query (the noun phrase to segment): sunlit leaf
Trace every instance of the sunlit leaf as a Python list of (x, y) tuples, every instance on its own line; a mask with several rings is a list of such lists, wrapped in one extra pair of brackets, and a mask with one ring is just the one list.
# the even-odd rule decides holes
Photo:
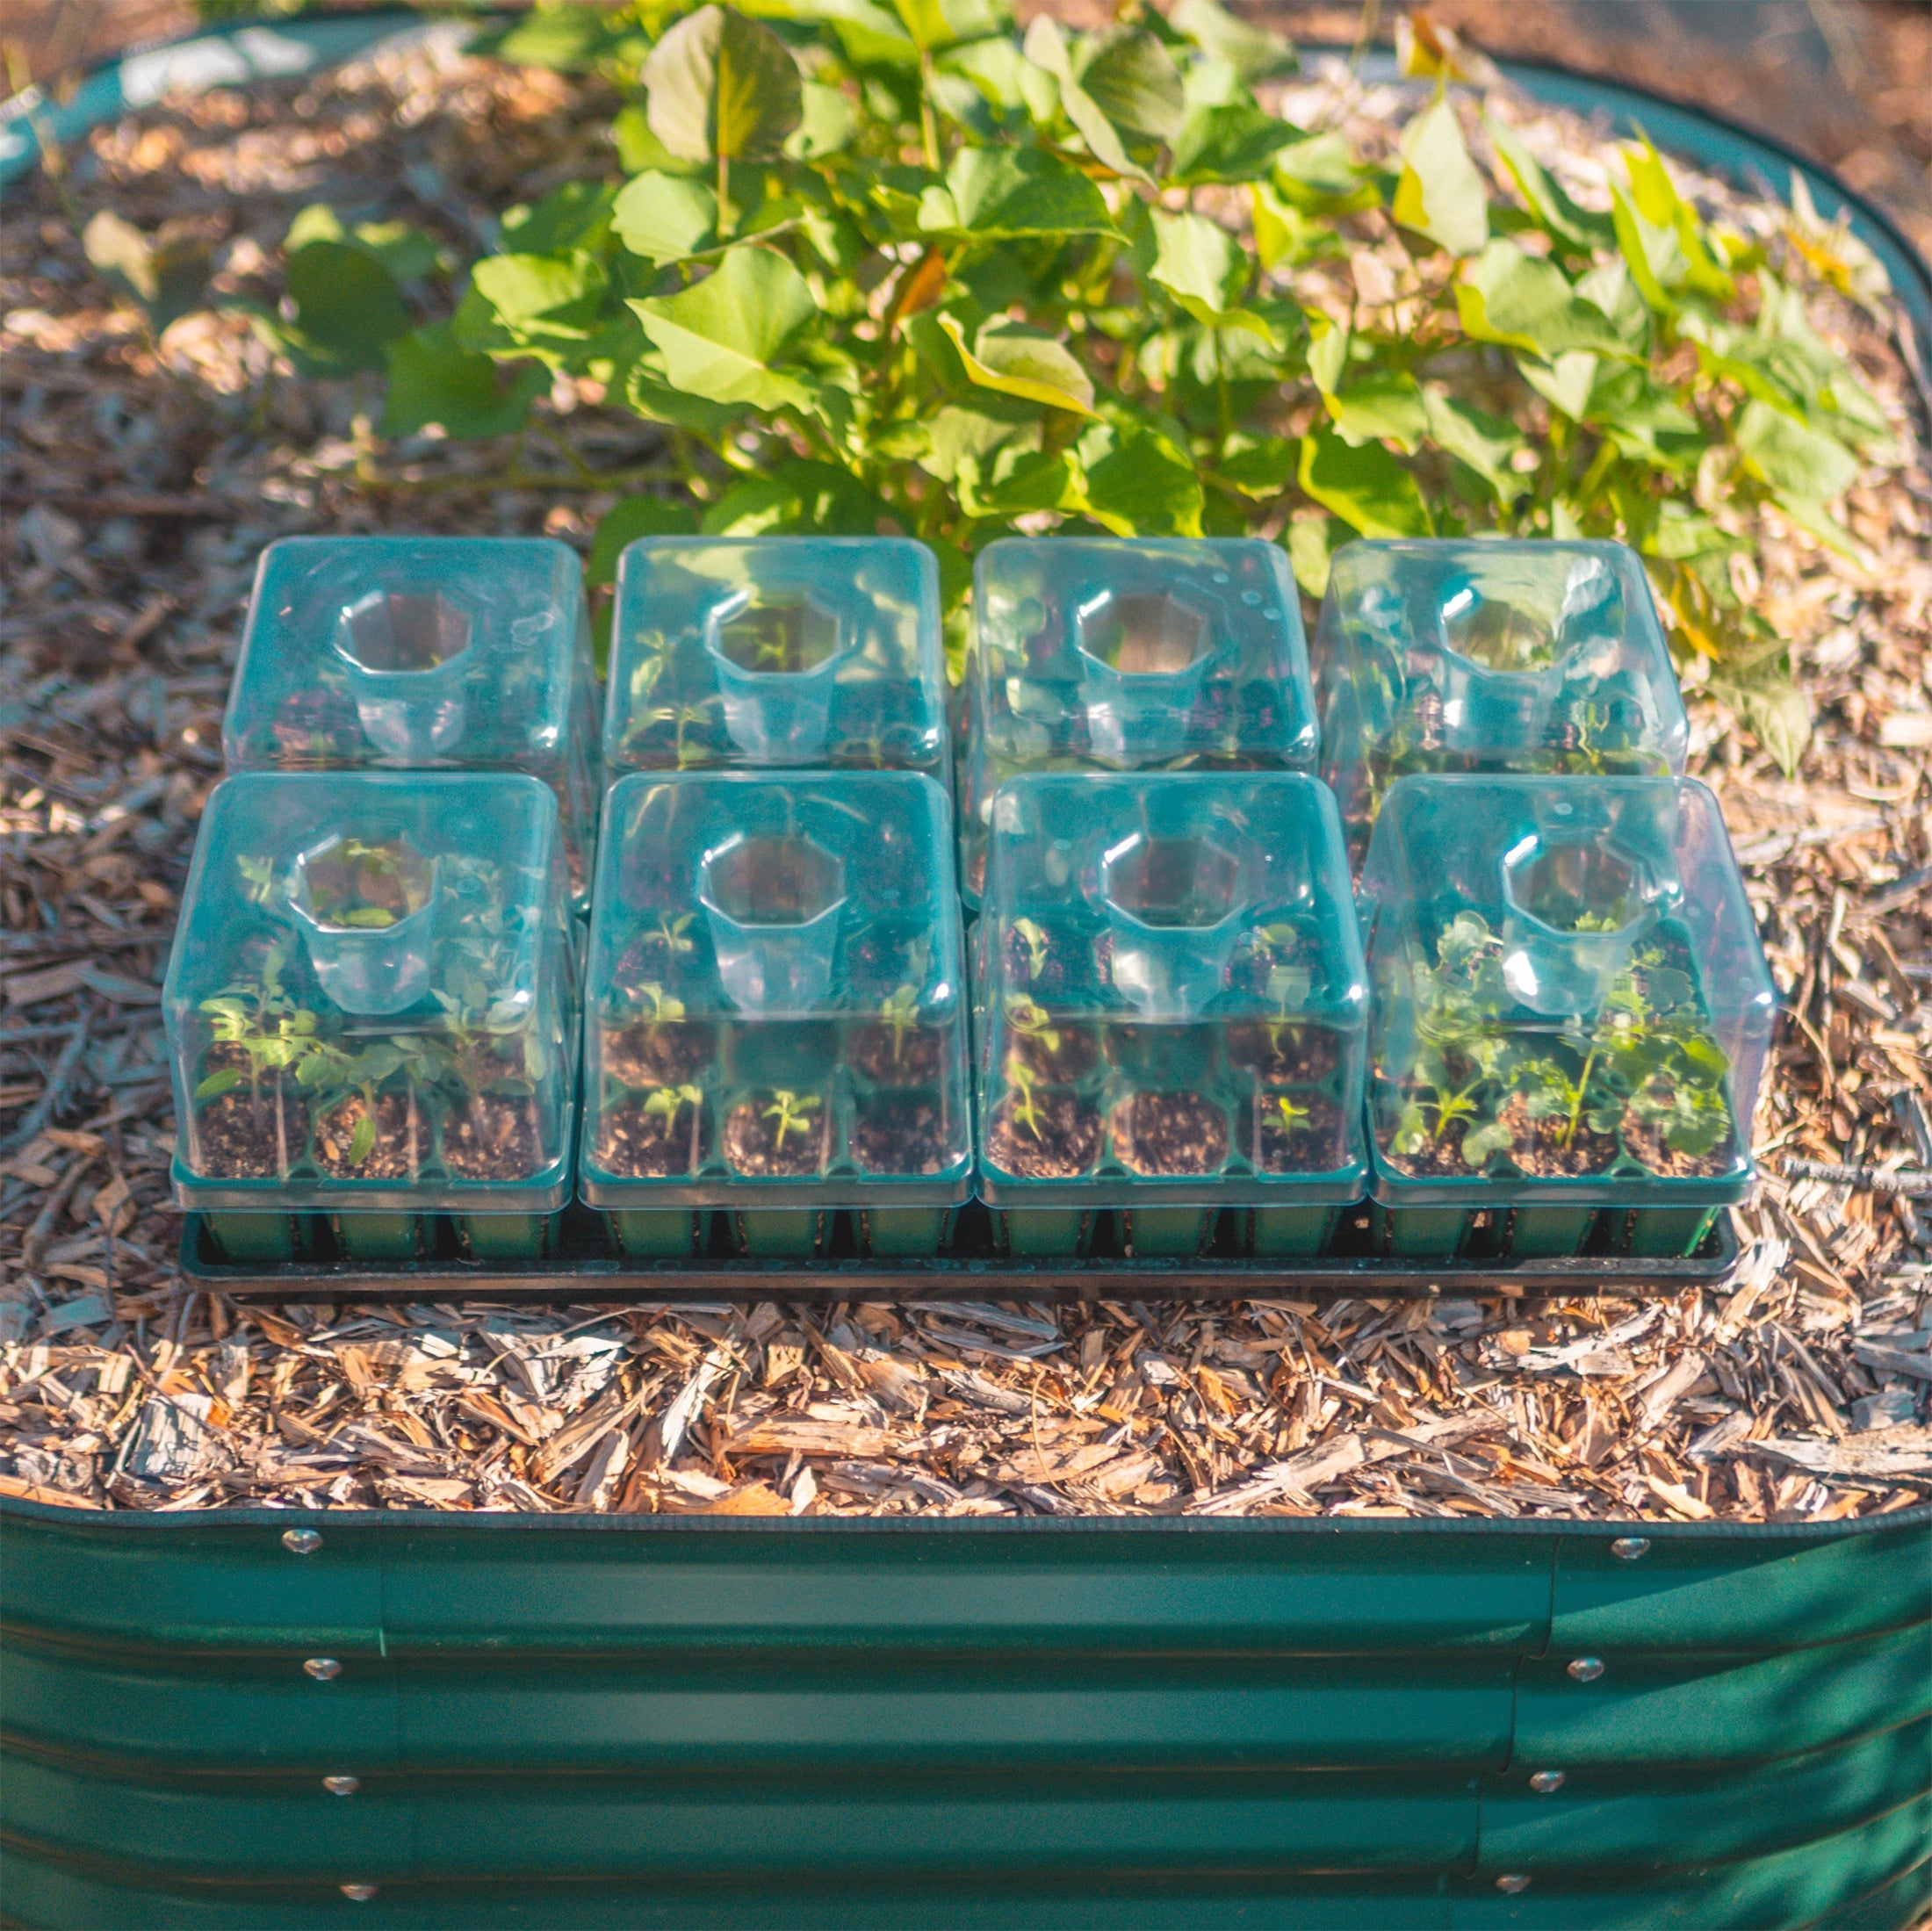
[(764, 247), (743, 246), (728, 249), (713, 273), (694, 286), (674, 294), (630, 302), (663, 357), (667, 379), (675, 388), (717, 403), (746, 402), (762, 410), (809, 407), (813, 391), (799, 374), (775, 367), (783, 351), (816, 316), (817, 306), (806, 281), (786, 258)]
[(1574, 249), (1588, 253), (1616, 247), (1615, 227), (1609, 215), (1581, 208), (1532, 155), (1513, 129), (1492, 115), (1485, 115), (1485, 126), (1496, 148), (1537, 222), (1552, 236)]
[(1511, 422), (1488, 414), (1459, 400), (1439, 385), (1431, 384), (1423, 392), (1430, 439), (1489, 483), (1501, 505), (1507, 508), (1529, 486), (1527, 479), (1513, 471), (1511, 458), (1526, 446), (1523, 435)]
[(802, 80), (796, 62), (782, 40), (769, 28), (730, 8), (710, 4), (675, 23), (656, 44), (643, 68), (651, 130), (669, 152), (686, 160), (773, 160), (781, 155), (785, 141), (803, 122)]
[(1380, 438), (1395, 442), (1405, 454), (1412, 454), (1429, 426), (1429, 417), (1423, 395), (1413, 376), (1402, 371), (1373, 371), (1323, 396), (1323, 402), (1343, 440), (1352, 444), (1366, 443)]
[(1092, 381), (1078, 362), (1059, 342), (1022, 325), (998, 319), (981, 327), (970, 347), (957, 317), (941, 313), (936, 323), (956, 349), (969, 380), (977, 385), (1081, 414), (1092, 414), (1094, 393)]
[(898, 527), (889, 508), (848, 472), (820, 461), (794, 460), (779, 464), (769, 474), (746, 478), (734, 485), (705, 511), (701, 526), (705, 534), (739, 537), (783, 535), (875, 536)]
[(697, 178), (669, 176), (652, 170), (638, 175), (620, 191), (611, 210), (611, 229), (631, 252), (660, 265), (680, 262), (716, 244), (717, 199), (711, 187)]
[(1433, 535), (1433, 522), (1415, 479), (1378, 442), (1352, 446), (1332, 433), (1317, 433), (1303, 437), (1297, 480), (1303, 492), (1364, 537), (1385, 538)]
[(385, 436), (406, 437), (434, 424), (456, 439), (480, 439), (515, 433), (526, 422), (531, 403), (551, 385), (545, 369), (527, 364), (506, 380), (492, 357), (458, 345), (449, 323), (438, 323), (396, 339), (386, 348), (389, 380), (382, 423)]
[[(962, 149), (948, 169), (945, 192), (937, 198), (946, 204), (931, 227), (954, 228), (984, 239), (1115, 233), (1113, 219), (1097, 185), (1075, 168), (1036, 148), (967, 148)], [(921, 227), (929, 226), (922, 209)]]
[(1490, 241), (1456, 284), (1455, 297), (1463, 331), (1472, 338), (1525, 349), (1553, 362), (1564, 354), (1582, 349), (1617, 357), (1630, 353), (1609, 320), (1595, 305), (1582, 299), (1554, 263), (1526, 254), (1513, 242), (1501, 239)]
[(1762, 400), (1753, 399), (1739, 414), (1734, 434), (1748, 468), (1772, 488), (1816, 503), (1835, 500), (1856, 479), (1858, 460), (1835, 438), (1809, 429)]
[(1084, 431), (1076, 446), (1084, 474), (1081, 508), (1117, 536), (1201, 536), (1202, 490), (1191, 460), (1171, 440), (1133, 423), (1103, 422)]
[(1403, 166), (1391, 210), (1395, 220), (1460, 256), (1477, 254), (1488, 238), (1487, 198), (1482, 179), (1468, 155), (1453, 105), (1445, 96), (1406, 126), (1399, 143)]
[(1190, 110), (1172, 141), (1172, 178), (1182, 184), (1258, 181), (1268, 174), (1279, 154), (1302, 140), (1301, 132), (1244, 99), (1225, 104), (1196, 105)]
[(1168, 17), (1171, 26), (1194, 41), (1205, 53), (1227, 64), (1242, 82), (1248, 83), (1280, 76), (1296, 70), (1298, 63), (1294, 47), (1283, 37), (1247, 24), (1211, 0), (1179, 0)]
[(174, 321), (199, 306), (213, 270), (207, 242), (191, 231), (172, 231), (165, 225), (152, 241), (125, 219), (107, 209), (91, 216), (81, 238), (90, 264), (119, 292), (133, 298), (145, 312), (151, 333), (157, 337)]

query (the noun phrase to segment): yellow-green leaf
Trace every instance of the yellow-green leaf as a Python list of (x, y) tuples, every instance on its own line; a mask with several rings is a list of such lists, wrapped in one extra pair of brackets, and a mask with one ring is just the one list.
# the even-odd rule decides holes
[(1453, 105), (1445, 96), (1409, 124), (1399, 142), (1403, 165), (1392, 207), (1393, 218), (1402, 226), (1427, 237), (1456, 256), (1474, 255), (1482, 249), (1488, 237), (1487, 198), (1482, 180), (1468, 155)]
[(1085, 415), (1094, 414), (1092, 383), (1073, 355), (1052, 338), (1013, 321), (993, 321), (982, 327), (970, 348), (956, 317), (941, 313), (936, 321), (956, 349), (970, 380), (977, 385)]

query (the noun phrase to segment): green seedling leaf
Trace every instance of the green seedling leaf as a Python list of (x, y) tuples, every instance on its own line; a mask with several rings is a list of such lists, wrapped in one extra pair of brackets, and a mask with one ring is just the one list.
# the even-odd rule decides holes
[(715, 191), (700, 180), (648, 170), (633, 178), (617, 196), (611, 211), (611, 228), (625, 248), (659, 266), (681, 262), (712, 248), (717, 241), (717, 204)]
[(771, 29), (729, 8), (710, 4), (668, 28), (645, 63), (642, 77), (649, 94), (648, 119), (651, 131), (669, 153), (684, 160), (768, 161), (780, 158), (787, 138), (803, 123), (802, 78), (790, 53)]
[(1796, 775), (1813, 731), (1813, 712), (1809, 698), (1785, 672), (1774, 669), (1743, 684), (1713, 678), (1712, 692), (1734, 710), (1743, 724), (1772, 755), (1787, 778)]
[(1487, 199), (1481, 177), (1469, 157), (1452, 103), (1446, 95), (1407, 126), (1399, 143), (1403, 165), (1391, 209), (1395, 222), (1459, 256), (1472, 256), (1482, 249), (1488, 238)]
[(959, 355), (969, 380), (979, 386), (1084, 415), (1094, 414), (1092, 383), (1074, 357), (1059, 342), (1021, 324), (998, 320), (984, 324), (969, 349), (959, 321), (952, 314), (941, 314), (936, 321)]
[(1467, 269), (1454, 292), (1464, 332), (1472, 338), (1523, 349), (1554, 363), (1563, 354), (1583, 351), (1620, 358), (1630, 352), (1606, 314), (1580, 296), (1555, 263), (1527, 255), (1512, 241), (1493, 240)]
[(456, 342), (451, 325), (443, 321), (388, 342), (386, 351), (389, 379), (381, 429), (386, 436), (404, 438), (434, 423), (453, 439), (473, 440), (512, 434), (523, 426), (533, 401), (549, 387), (549, 373), (540, 366), (522, 366), (505, 382), (494, 360), (487, 354), (463, 348)]
[(812, 389), (801, 377), (774, 366), (783, 352), (818, 313), (810, 286), (787, 259), (764, 247), (739, 246), (727, 251), (712, 274), (694, 286), (672, 296), (633, 300), (629, 305), (663, 357), (667, 380), (674, 388), (719, 403), (745, 403), (762, 410), (811, 407)]
[(365, 1106), (359, 1115), (351, 1136), (348, 1156), (349, 1164), (358, 1166), (365, 1163), (374, 1148), (376, 1138), (376, 1122), (372, 1113)]
[(1318, 432), (1303, 437), (1297, 479), (1304, 494), (1335, 514), (1363, 537), (1389, 538), (1433, 535), (1433, 522), (1416, 480), (1378, 442), (1352, 446), (1337, 435)]
[(136, 300), (147, 316), (148, 333), (158, 337), (173, 323), (199, 306), (213, 269), (205, 242), (163, 228), (152, 241), (133, 224), (103, 207), (81, 233), (81, 245), (93, 270), (112, 288)]
[(1283, 37), (1251, 25), (1228, 12), (1214, 0), (1180, 0), (1169, 15), (1170, 25), (1193, 40), (1203, 52), (1229, 67), (1241, 82), (1250, 84), (1296, 71), (1299, 64), (1294, 47)]
[(198, 1101), (205, 1100), (234, 1090), (242, 1083), (243, 1076), (238, 1068), (226, 1067), (208, 1075), (196, 1085), (193, 1098)]
[(841, 89), (806, 81), (802, 87), (802, 114), (799, 126), (787, 140), (783, 150), (787, 157), (797, 160), (816, 159), (844, 150), (851, 145), (858, 132), (858, 118), (851, 103)]

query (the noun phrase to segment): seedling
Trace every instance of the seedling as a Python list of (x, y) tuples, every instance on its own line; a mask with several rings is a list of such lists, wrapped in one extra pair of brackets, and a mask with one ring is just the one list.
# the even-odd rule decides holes
[(1311, 1117), (1310, 1110), (1299, 1105), (1288, 1095), (1275, 1095), (1274, 1108), (1278, 1121), (1284, 1133), (1292, 1135)]
[(1014, 1095), (1010, 1104), (1011, 1115), (1036, 1142), (1041, 1139), (1042, 1120), (1036, 1101), (1034, 1075), (1016, 1055), (1008, 1057), (1004, 1069), (1005, 1076)]
[(673, 918), (664, 912), (659, 914), (655, 929), (645, 934), (646, 942), (662, 944), (671, 959), (695, 951), (696, 943), (688, 933), (696, 917), (696, 911)]
[(694, 1084), (686, 1084), (653, 1089), (643, 1102), (645, 1113), (662, 1120), (662, 1137), (667, 1143), (672, 1137), (679, 1114), (687, 1104), (694, 1108), (702, 1103), (702, 1091)]
[(1049, 1056), (1058, 1053), (1061, 1044), (1061, 1034), (1052, 1026), (1050, 1017), (1046, 1009), (1029, 998), (1020, 996), (1008, 999), (1006, 1011), (1008, 1022), (1015, 1033), (1037, 1041), (1045, 1053)]
[(245, 882), (244, 896), (250, 904), (263, 905), (267, 904), (274, 889), (275, 867), (272, 859), (242, 854), (237, 860), (237, 866)]
[(1048, 937), (1042, 926), (1030, 919), (1022, 918), (1013, 921), (1010, 929), (1019, 936), (1026, 951), (1027, 979), (1030, 983), (1039, 978), (1048, 962), (1049, 947)]
[(415, 854), (392, 844), (373, 844), (346, 837), (315, 856), (305, 868), (310, 911), (321, 924), (339, 928), (383, 929), (419, 911), (429, 901), (429, 869)]
[[(314, 1013), (296, 1005), (285, 991), (280, 977), (286, 956), (279, 946), (270, 946), (263, 955), (260, 975), (254, 983), (234, 985), (201, 1003), (200, 1010), (208, 1016), (213, 1042), (240, 1050), (249, 1061), (248, 1077), (253, 1096), (259, 1100), (262, 1078), (264, 1073), (297, 1071), (320, 1048)], [(202, 1079), (194, 1092), (196, 1100), (210, 1099), (241, 1085), (243, 1076), (239, 1067), (219, 1068)]]
[(811, 1129), (815, 1112), (820, 1104), (819, 1096), (811, 1094), (800, 1096), (788, 1090), (780, 1089), (774, 1092), (774, 1105), (765, 1109), (762, 1116), (775, 1122), (773, 1131), (773, 1149), (782, 1152), (788, 1132), (797, 1130), (802, 1136)]
[(902, 1063), (904, 1042), (906, 1035), (918, 1027), (916, 1010), (919, 995), (917, 988), (909, 984), (903, 984), (884, 999), (881, 1008), (882, 1020), (891, 1031), (893, 1063), (896, 1067)]
[(660, 1025), (681, 1020), (685, 1016), (686, 1009), (682, 1002), (666, 994), (661, 985), (655, 982), (645, 982), (637, 986), (637, 996), (648, 1010), (648, 1026), (653, 1035)]

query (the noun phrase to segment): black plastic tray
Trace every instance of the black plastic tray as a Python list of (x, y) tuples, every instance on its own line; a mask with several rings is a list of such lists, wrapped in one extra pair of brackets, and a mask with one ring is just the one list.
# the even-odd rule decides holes
[(1253, 1258), (1236, 1254), (1225, 1219), (1216, 1250), (1190, 1259), (1133, 1258), (1115, 1250), (1080, 1257), (1012, 1258), (997, 1251), (984, 1210), (972, 1205), (962, 1210), (950, 1251), (930, 1258), (867, 1258), (852, 1250), (842, 1226), (828, 1256), (807, 1261), (737, 1257), (715, 1240), (711, 1251), (669, 1260), (631, 1259), (615, 1250), (598, 1216), (576, 1208), (564, 1214), (556, 1252), (529, 1264), (479, 1263), (459, 1257), (445, 1226), (436, 1254), (415, 1261), (379, 1264), (317, 1258), (242, 1266), (222, 1259), (195, 1213), (186, 1216), (180, 1260), (187, 1279), (240, 1300), (300, 1301), (349, 1299), (431, 1301), (485, 1296), (536, 1301), (742, 1301), (780, 1300), (810, 1303), (977, 1300), (1053, 1301), (1495, 1295), (1664, 1295), (1721, 1284), (1735, 1267), (1740, 1250), (1727, 1214), (1719, 1214), (1695, 1256), (1655, 1259), (1593, 1251), (1561, 1258), (1516, 1259), (1474, 1251), (1453, 1260), (1408, 1261), (1375, 1253), (1367, 1211), (1344, 1214), (1328, 1254), (1310, 1259)]

